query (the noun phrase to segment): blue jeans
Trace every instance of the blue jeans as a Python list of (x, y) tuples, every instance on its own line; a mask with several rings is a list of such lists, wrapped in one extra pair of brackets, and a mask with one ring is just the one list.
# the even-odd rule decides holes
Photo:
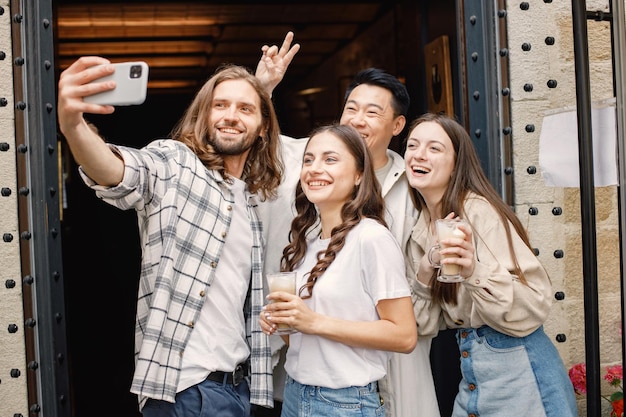
[(461, 354), (460, 361), (462, 376), (454, 406), (453, 417), (467, 416), (474, 414), (483, 417), (571, 417), (578, 416), (575, 394), (565, 367), (555, 347), (541, 327), (534, 332), (524, 337), (514, 337), (503, 334), (487, 326), (476, 328), (457, 329), (457, 340)]
[(249, 388), (246, 378), (238, 385), (229, 384), (207, 380), (178, 393), (175, 398), (175, 403), (159, 400), (149, 399), (142, 410), (142, 416), (147, 417), (250, 417), (250, 395)]
[(376, 381), (372, 382), (365, 386), (359, 387), (354, 386), (345, 388), (335, 389), (300, 384), (287, 374), (281, 416), (282, 417), (372, 417), (385, 415), (385, 409), (379, 394)]

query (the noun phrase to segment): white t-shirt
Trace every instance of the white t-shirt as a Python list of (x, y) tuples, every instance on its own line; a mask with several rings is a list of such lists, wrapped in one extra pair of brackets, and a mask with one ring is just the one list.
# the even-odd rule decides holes
[(215, 279), (207, 291), (206, 298), (183, 355), (180, 378), (177, 390), (179, 392), (206, 379), (209, 373), (215, 371), (233, 371), (237, 364), (244, 362), (250, 353), (245, 334), (244, 304), (251, 278), (251, 255), (253, 240), (247, 210), (245, 183), (235, 178), (231, 188), (234, 195), (233, 213), (231, 223), (216, 271)]
[[(304, 300), (311, 309), (321, 314), (353, 321), (374, 321), (379, 319), (376, 307), (379, 300), (407, 297), (411, 294), (405, 276), (404, 259), (398, 243), (389, 230), (373, 219), (363, 219), (348, 235), (344, 246), (334, 261), (315, 284), (312, 297)], [(386, 373), (390, 352), (372, 349), (353, 347), (315, 335), (296, 333), (291, 335), (284, 368), (291, 377), (302, 384), (332, 388), (342, 388), (350, 386), (362, 386), (382, 378)], [(312, 238), (308, 243), (307, 253), (301, 266), (296, 270), (298, 274), (298, 289), (305, 284), (309, 272), (315, 264), (318, 252), (326, 249), (331, 239)]]

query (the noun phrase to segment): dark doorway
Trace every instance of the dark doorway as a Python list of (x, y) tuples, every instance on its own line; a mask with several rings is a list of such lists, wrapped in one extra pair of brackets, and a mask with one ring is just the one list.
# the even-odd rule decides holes
[[(219, 59), (254, 67), (260, 56), (260, 45), (280, 42), (288, 30), (293, 30), (303, 47), (292, 65), (290, 74), (275, 92), (274, 99), (283, 131), (292, 136), (303, 136), (316, 124), (338, 117), (345, 86), (342, 79), (369, 65), (381, 68), (404, 79), (412, 99), (411, 117), (427, 110), (422, 47), (435, 38), (445, 34), (449, 37), (453, 79), (458, 79), (456, 0), (409, 3), (403, 1), (357, 2), (337, 4), (285, 1), (264, 5), (272, 19), (241, 12), (244, 8), (264, 6), (255, 2), (188, 2), (189, 5), (215, 7), (225, 15), (245, 15), (245, 20), (225, 22), (220, 27), (221, 38), (209, 39), (204, 35), (192, 35), (184, 42), (209, 43)], [(135, 213), (120, 211), (99, 200), (80, 178), (76, 165), (66, 150), (66, 204), (63, 215), (63, 255), (66, 290), (68, 349), (73, 411), (75, 417), (138, 416), (136, 396), (129, 392), (133, 369), (135, 308), (141, 254)], [(163, 68), (156, 64), (167, 52), (147, 52), (133, 54), (134, 59), (155, 59), (150, 78), (164, 82), (181, 78), (190, 80), (191, 88), (150, 88), (146, 102), (142, 106), (120, 107), (110, 116), (88, 116), (106, 140), (117, 144), (140, 147), (157, 138), (166, 137), (191, 100), (196, 89), (213, 71), (214, 58), (205, 53), (202, 67), (190, 69), (181, 67)], [(119, 3), (100, 1), (54, 0), (55, 9), (85, 14), (74, 16), (77, 21), (96, 18), (102, 6), (110, 4), (113, 10), (120, 7)], [(105, 45), (123, 41), (101, 29), (96, 37), (95, 32), (79, 38), (66, 37), (57, 41), (57, 50), (73, 45), (78, 50), (88, 51), (96, 44)], [(323, 80), (325, 91), (315, 103), (315, 117), (295, 108), (294, 101), (297, 92)], [(303, 18), (324, 5), (333, 7), (320, 20), (305, 22)], [(167, 37), (129, 39), (125, 41), (148, 41), (170, 45)], [(71, 56), (58, 55), (58, 71), (71, 62)], [(131, 4), (138, 9), (164, 3), (157, 2)], [(187, 60), (196, 53), (180, 52), (179, 62)], [(120, 19), (133, 17), (129, 3)], [(112, 54), (109, 58), (117, 62), (130, 57)], [(245, 34), (247, 39), (228, 38), (233, 33)], [(401, 148), (400, 137), (394, 146)], [(187, 3), (175, 3), (178, 8)]]

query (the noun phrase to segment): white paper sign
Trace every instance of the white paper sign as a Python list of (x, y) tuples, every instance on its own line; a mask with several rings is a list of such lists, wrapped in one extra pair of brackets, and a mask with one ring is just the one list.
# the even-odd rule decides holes
[[(539, 151), (539, 163), (544, 181), (547, 186), (562, 187), (579, 187), (578, 133), (577, 128), (577, 115), (576, 108), (553, 111), (544, 117), (543, 124), (541, 129)], [(614, 185), (618, 184), (617, 163), (615, 98), (592, 106), (591, 117), (593, 148), (594, 183), (596, 187)]]

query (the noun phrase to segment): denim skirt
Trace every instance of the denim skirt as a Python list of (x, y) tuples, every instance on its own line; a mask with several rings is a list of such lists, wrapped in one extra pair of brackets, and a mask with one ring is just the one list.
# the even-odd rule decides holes
[(557, 350), (541, 327), (526, 337), (514, 337), (503, 334), (487, 326), (483, 326), (477, 329), (469, 328), (457, 330), (456, 338), (460, 349), (460, 362), (462, 377), (453, 410), (453, 417), (466, 417), (470, 415), (485, 417), (571, 417), (578, 416), (575, 394), (566, 369)]
[(385, 415), (385, 409), (380, 397), (376, 380), (364, 386), (355, 386), (337, 389), (306, 385), (298, 383), (287, 374), (281, 416), (282, 417), (376, 417)]

